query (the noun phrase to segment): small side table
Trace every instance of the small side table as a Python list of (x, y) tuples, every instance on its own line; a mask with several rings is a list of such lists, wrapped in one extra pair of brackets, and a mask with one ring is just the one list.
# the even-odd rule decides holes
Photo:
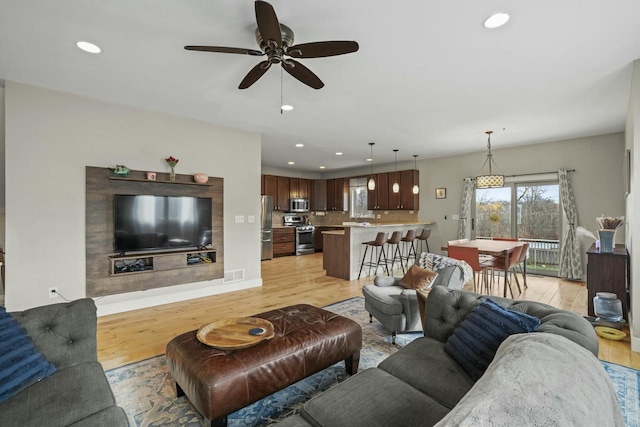
[(593, 304), (593, 299), (598, 292), (610, 292), (615, 293), (622, 303), (623, 315), (626, 320), (628, 320), (629, 303), (627, 289), (629, 274), (629, 258), (628, 253), (624, 245), (615, 245), (614, 251), (610, 253), (602, 252), (593, 244), (587, 252), (588, 260), (587, 268), (588, 314), (591, 316), (595, 316)]

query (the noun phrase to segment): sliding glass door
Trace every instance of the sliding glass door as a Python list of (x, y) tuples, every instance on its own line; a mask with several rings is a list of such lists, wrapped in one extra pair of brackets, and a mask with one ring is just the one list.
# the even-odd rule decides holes
[(559, 260), (559, 242), (561, 234), (561, 220), (559, 192), (559, 186), (557, 182), (510, 182), (504, 188), (475, 189), (475, 200), (473, 218), (472, 236), (479, 239), (502, 238), (516, 238), (521, 241), (529, 242), (529, 249), (527, 257), (527, 268), (529, 272), (548, 275), (557, 275)]

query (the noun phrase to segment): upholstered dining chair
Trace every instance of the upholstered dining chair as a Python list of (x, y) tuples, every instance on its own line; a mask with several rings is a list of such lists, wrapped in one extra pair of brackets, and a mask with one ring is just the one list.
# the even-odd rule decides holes
[[(511, 281), (509, 277), (520, 260), (520, 255), (525, 246), (523, 245), (515, 248), (509, 256), (508, 263), (509, 264), (505, 265), (506, 259), (505, 257), (498, 257), (493, 260), (483, 262), (482, 264), (486, 269), (495, 271), (506, 272), (504, 275), (504, 294), (506, 297), (506, 290), (508, 286), (512, 298), (514, 297), (513, 290), (511, 286)], [(518, 281), (516, 276), (516, 281), (519, 291), (522, 292)]]
[(448, 251), (449, 257), (464, 261), (473, 269), (474, 275), (474, 292), (478, 292), (482, 290), (483, 284), (488, 294), (488, 291), (485, 271), (485, 267), (480, 262), (478, 249), (473, 247), (449, 246)]

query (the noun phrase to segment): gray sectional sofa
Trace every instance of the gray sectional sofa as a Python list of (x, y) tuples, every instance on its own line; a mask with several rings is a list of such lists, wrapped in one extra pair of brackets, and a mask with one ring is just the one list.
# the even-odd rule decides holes
[(97, 347), (96, 338), (97, 324), (96, 307), (92, 299), (83, 299), (75, 301), (39, 307), (11, 314), (25, 329), (37, 348), (56, 368), (56, 373), (26, 388), (0, 404), (0, 424), (4, 426), (85, 426), (89, 427), (104, 426), (114, 427), (121, 426), (129, 426), (131, 421), (122, 408), (118, 407), (102, 367), (97, 358)]
[(597, 358), (598, 340), (591, 325), (577, 314), (539, 303), (490, 297), (501, 306), (537, 317), (542, 323), (536, 332), (511, 335), (500, 345), (494, 358), (482, 376), (475, 382), (445, 349), (446, 342), (468, 313), (488, 297), (435, 285), (428, 296), (425, 312), (424, 335), (401, 349), (374, 368), (362, 371), (305, 403), (299, 413), (278, 423), (278, 427), (295, 426), (357, 427), (386, 426), (459, 426), (574, 425), (623, 426), (624, 422), (612, 383)]

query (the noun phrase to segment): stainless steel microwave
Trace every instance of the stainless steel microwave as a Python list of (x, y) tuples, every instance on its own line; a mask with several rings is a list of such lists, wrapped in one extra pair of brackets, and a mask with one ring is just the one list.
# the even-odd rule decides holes
[(289, 205), (289, 212), (308, 212), (309, 210), (309, 200), (305, 198), (292, 198), (288, 200), (290, 201)]

